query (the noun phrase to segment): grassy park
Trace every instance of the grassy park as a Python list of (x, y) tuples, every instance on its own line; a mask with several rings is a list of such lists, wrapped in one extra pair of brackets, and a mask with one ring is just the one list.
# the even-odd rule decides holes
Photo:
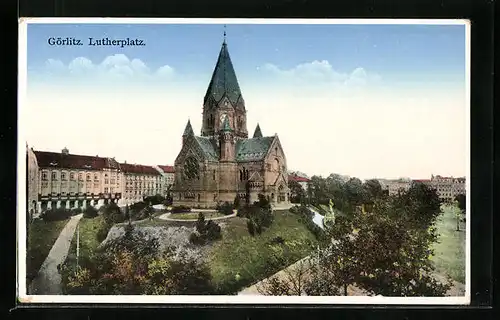
[(30, 282), (36, 275), (41, 266), (48, 255), (53, 245), (57, 239), (60, 233), (69, 220), (68, 219), (57, 221), (45, 221), (41, 219), (36, 219), (30, 224), (28, 241), (26, 266), (27, 278)]
[[(275, 219), (271, 227), (258, 236), (250, 236), (245, 219), (237, 217), (227, 220), (227, 226), (224, 231), (222, 240), (216, 242), (210, 250), (210, 266), (214, 282), (224, 292), (235, 292), (267, 277), (296, 261), (308, 255), (316, 245), (316, 240), (313, 234), (298, 220), (298, 216), (286, 210), (275, 212)], [(285, 241), (278, 245), (274, 240), (281, 238)]]
[(456, 213), (460, 210), (458, 207), (450, 205), (442, 205), (442, 213), (438, 220), (437, 227), (437, 231), (440, 236), (438, 242), (434, 247), (435, 251), (435, 255), (433, 259), (436, 267), (436, 271), (443, 275), (448, 275), (454, 280), (465, 284), (465, 243), (465, 222), (460, 222), (460, 231), (456, 231), (457, 223)]

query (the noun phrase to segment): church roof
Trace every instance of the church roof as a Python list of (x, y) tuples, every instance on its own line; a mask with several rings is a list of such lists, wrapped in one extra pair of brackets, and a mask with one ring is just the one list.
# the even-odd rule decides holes
[(208, 137), (205, 137), (195, 136), (196, 140), (200, 146), (204, 154), (208, 160), (211, 160), (216, 161), (219, 159), (217, 150), (215, 145), (214, 144), (213, 140)]
[(216, 65), (204, 99), (204, 104), (211, 95), (218, 103), (224, 96), (227, 96), (231, 103), (235, 105), (241, 97), (241, 92), (233, 66), (228, 51), (226, 42), (224, 41), (222, 45)]
[(195, 135), (194, 134), (194, 132), (191, 125), (190, 120), (188, 120), (187, 124), (184, 131), (183, 136)]
[(258, 123), (254, 132), (253, 138), (259, 138), (263, 137), (259, 124)]
[(275, 137), (260, 137), (256, 138), (238, 140), (236, 144), (236, 161), (257, 161), (263, 159), (267, 153)]

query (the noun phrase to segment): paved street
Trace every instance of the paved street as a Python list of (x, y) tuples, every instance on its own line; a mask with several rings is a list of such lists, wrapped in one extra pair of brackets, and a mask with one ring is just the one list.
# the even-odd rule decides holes
[(57, 239), (40, 269), (36, 278), (32, 282), (30, 287), (29, 294), (38, 295), (57, 295), (62, 294), (61, 281), (61, 275), (59, 274), (57, 266), (63, 263), (66, 259), (77, 225), (84, 214), (78, 214), (80, 215), (73, 216), (63, 229)]

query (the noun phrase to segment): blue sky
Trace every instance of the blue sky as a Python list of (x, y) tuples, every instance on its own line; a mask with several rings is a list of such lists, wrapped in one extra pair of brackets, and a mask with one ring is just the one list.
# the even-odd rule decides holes
[[(432, 174), (464, 176), (467, 170), (467, 152), (468, 102), (466, 98), (465, 25), (339, 25), (227, 24), (228, 48), (246, 104), (248, 129), (251, 134), (258, 122), (264, 135), (278, 134), (285, 151), (289, 168), (312, 174), (328, 175), (333, 172), (364, 178), (379, 177), (399, 177), (428, 178)], [(201, 130), (202, 101), (222, 44), (224, 28), (222, 24), (28, 24), (27, 35), (28, 90), (25, 104), (21, 106), (20, 122), (26, 141), (37, 150), (58, 151), (67, 146), (71, 153), (110, 156), (122, 161), (146, 164), (173, 164), (181, 146), (180, 136), (189, 117), (196, 134)], [(146, 46), (130, 47), (93, 47), (87, 45), (89, 37), (114, 39), (137, 38), (144, 40)], [(70, 37), (81, 39), (85, 45), (60, 47), (47, 45), (50, 37)], [(55, 128), (52, 119), (59, 119)]]
[[(288, 70), (299, 64), (317, 60), (327, 60), (337, 72), (349, 72), (361, 66), (368, 72), (380, 75), (388, 83), (409, 83), (427, 81), (442, 83), (464, 82), (465, 73), (465, 27), (458, 25), (397, 25), (231, 25), (227, 26), (227, 40), (232, 58), (240, 78), (259, 79), (259, 67), (269, 63)], [(128, 57), (139, 59), (154, 69), (168, 64), (183, 76), (210, 75), (222, 41), (223, 25), (158, 25), (103, 25), (31, 24), (28, 31), (28, 71), (36, 71), (49, 59), (57, 59), (66, 64), (75, 58), (83, 56), (98, 63), (110, 55), (122, 53)], [(47, 46), (47, 39), (52, 36), (59, 37), (75, 37), (87, 42), (89, 37), (136, 38), (144, 39), (147, 51), (142, 47), (95, 47), (83, 46), (65, 47)]]

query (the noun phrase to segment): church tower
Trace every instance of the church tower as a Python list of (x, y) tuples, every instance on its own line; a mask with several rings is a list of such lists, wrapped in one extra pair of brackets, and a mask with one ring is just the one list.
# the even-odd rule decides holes
[(235, 144), (233, 131), (230, 125), (229, 121), (229, 117), (226, 116), (223, 121), (222, 127), (221, 127), (219, 135), (220, 143), (219, 141), (220, 149), (220, 162), (230, 162), (235, 161)]
[(215, 137), (227, 116), (229, 124), (233, 131), (235, 139), (248, 138), (245, 104), (229, 54), (224, 33), (224, 40), (207, 90), (203, 102), (203, 122), (201, 136)]

